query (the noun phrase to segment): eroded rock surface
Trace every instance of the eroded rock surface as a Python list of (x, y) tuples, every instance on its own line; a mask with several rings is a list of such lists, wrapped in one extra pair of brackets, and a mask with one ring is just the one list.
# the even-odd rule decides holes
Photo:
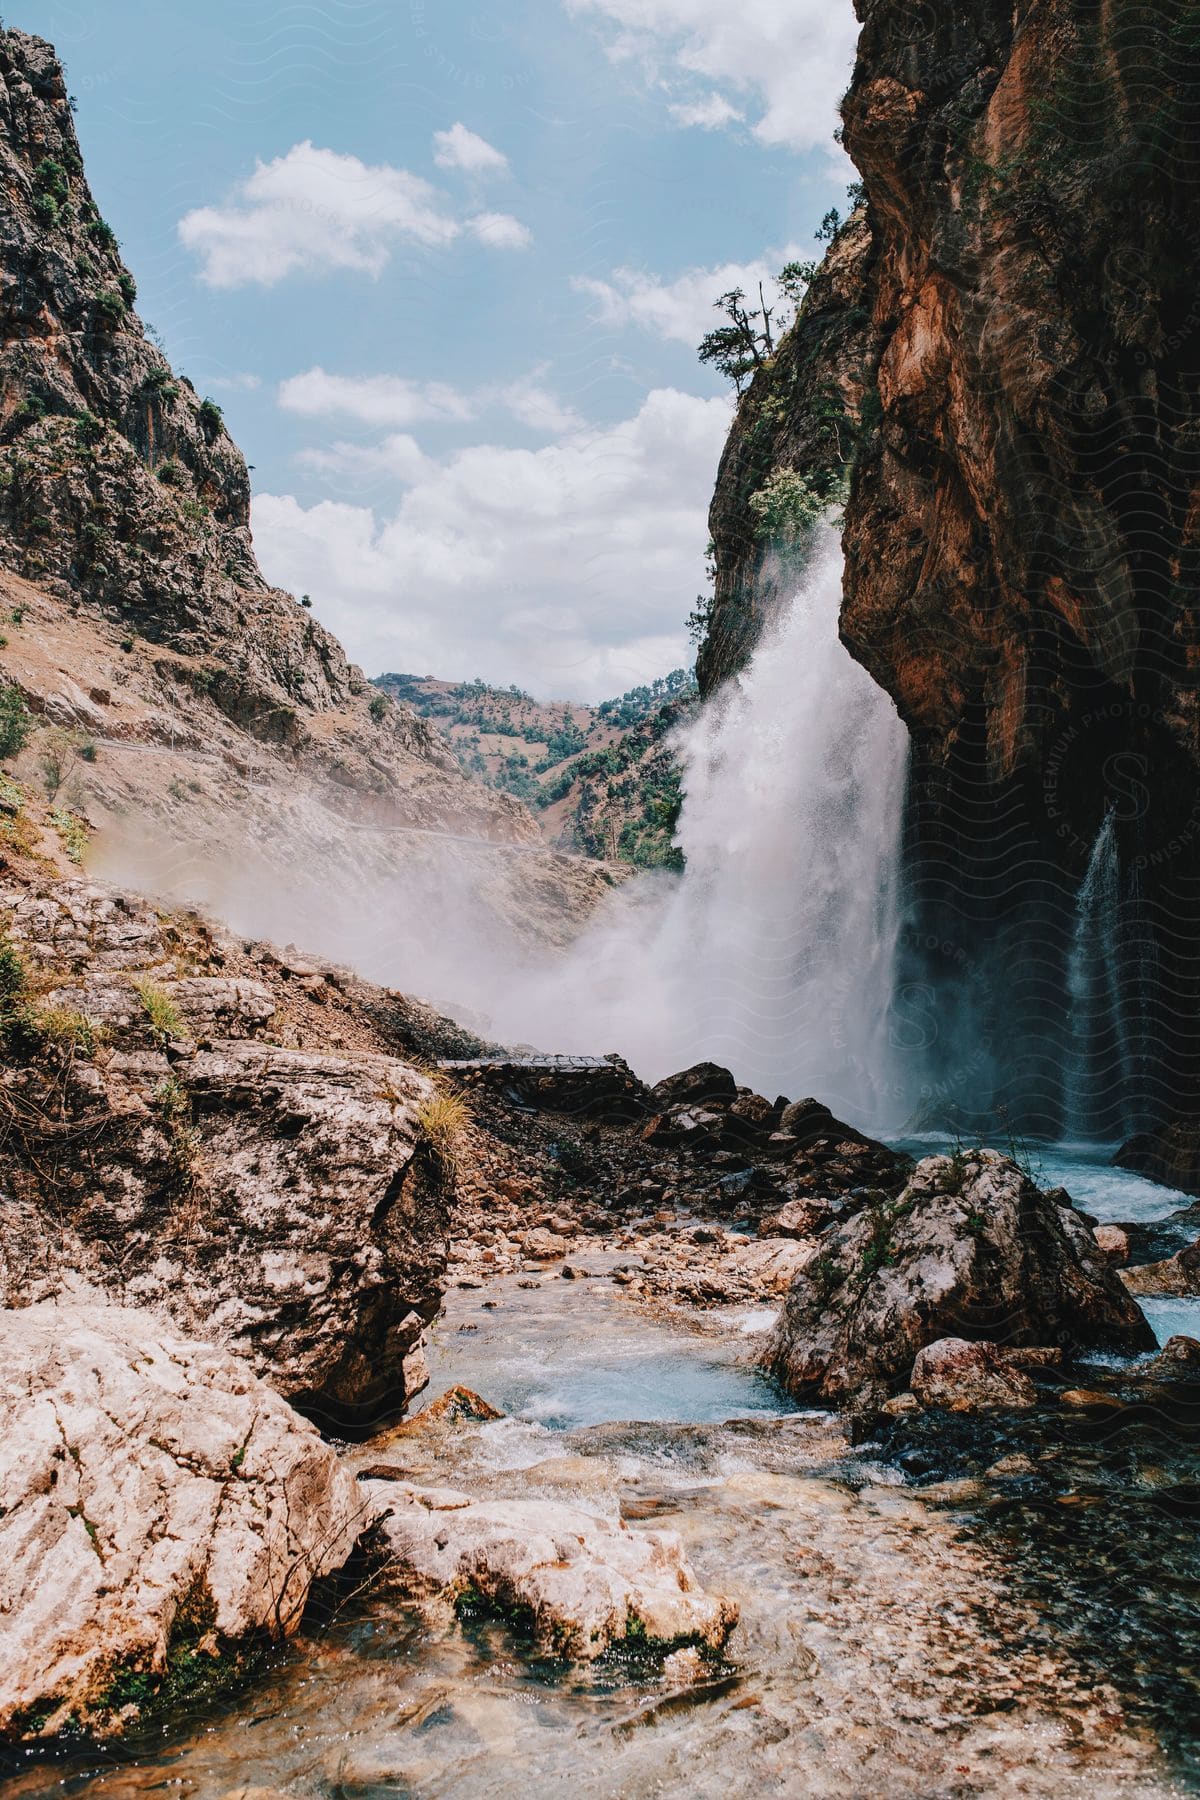
[(910, 1377), (912, 1392), (923, 1404), (959, 1413), (1005, 1409), (1024, 1410), (1036, 1404), (1037, 1392), (1031, 1380), (1002, 1350), (991, 1344), (947, 1337), (923, 1348), (915, 1359)]
[(896, 1202), (879, 1201), (827, 1233), (792, 1285), (765, 1360), (784, 1385), (797, 1395), (839, 1402), (869, 1403), (907, 1377), (919, 1352), (937, 1340), (955, 1337), (1019, 1346), (1059, 1344), (1134, 1352), (1154, 1348), (1154, 1335), (1139, 1309), (1131, 1302), (1079, 1214), (1033, 1185), (1011, 1161), (991, 1150), (923, 1160)]
[(1167, 1259), (1123, 1270), (1120, 1277), (1129, 1293), (1144, 1296), (1190, 1296), (1200, 1294), (1200, 1238), (1195, 1243)]
[(114, 1308), (93, 1295), (0, 1312), (0, 1733), (23, 1738), (62, 1729), (66, 1721), (118, 1730), (131, 1704), (151, 1697), (165, 1683), (249, 1644), (294, 1632), (313, 1581), (345, 1563), (366, 1525), (365, 1495), (317, 1432), (235, 1358), (176, 1335), (147, 1313)]
[(398, 1058), (359, 1048), (307, 1050), (269, 1041), (265, 1029), (286, 1011), (283, 996), (262, 980), (239, 975), (179, 974), (193, 959), (168, 941), (173, 927), (146, 902), (78, 880), (1, 892), (10, 942), (26, 960), (31, 988), (45, 991), (34, 1016), (72, 1020), (68, 1055), (50, 1045), (4, 1072), (3, 1099), (11, 1114), (2, 1156), (7, 1192), (1, 1200), (0, 1297), (11, 1306), (46, 1297), (79, 1275), (123, 1304), (151, 1308), (185, 1332), (236, 1350), (282, 1394), (325, 1415), (359, 1418), (411, 1392), (418, 1365), (406, 1362), (439, 1301), (445, 1257), (445, 1210), (422, 1156), (421, 1112), (435, 1092), (429, 1079)]
[(629, 1640), (665, 1647), (684, 1641), (720, 1649), (737, 1623), (738, 1609), (732, 1601), (707, 1595), (695, 1581), (676, 1532), (635, 1531), (570, 1506), (539, 1500), (474, 1500), (458, 1491), (371, 1480), (363, 1484), (382, 1517), (377, 1528), (387, 1556), (382, 1579), (387, 1587), (417, 1599), (443, 1598), (468, 1606), (481, 1601), (501, 1610), (527, 1614), (534, 1636), (543, 1650), (585, 1661), (599, 1657), (614, 1644)]

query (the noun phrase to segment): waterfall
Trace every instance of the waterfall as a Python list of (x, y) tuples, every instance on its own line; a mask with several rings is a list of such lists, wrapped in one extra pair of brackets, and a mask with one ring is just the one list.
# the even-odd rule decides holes
[(494, 1021), (510, 1042), (517, 1035), (553, 1051), (618, 1050), (650, 1081), (701, 1059), (723, 1062), (742, 1082), (770, 1095), (814, 1093), (855, 1120), (881, 1125), (901, 1115), (890, 1062), (889, 1010), (898, 922), (897, 878), (908, 738), (891, 701), (838, 640), (842, 561), (837, 535), (824, 527), (797, 594), (763, 638), (746, 672), (707, 704), (682, 743), (685, 797), (678, 831), (687, 869), (681, 877), (644, 877), (629, 885), (551, 973), (524, 981)]
[(1132, 1126), (1128, 1115), (1133, 1085), (1133, 1060), (1122, 984), (1122, 882), (1115, 815), (1110, 808), (1099, 829), (1077, 897), (1067, 977), (1069, 1039), (1064, 1072), (1064, 1129), (1068, 1138), (1103, 1139), (1127, 1135)]

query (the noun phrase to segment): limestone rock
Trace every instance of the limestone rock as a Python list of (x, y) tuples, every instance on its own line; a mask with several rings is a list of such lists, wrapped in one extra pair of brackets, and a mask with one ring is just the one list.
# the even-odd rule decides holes
[(345, 1563), (367, 1523), (363, 1493), (314, 1429), (233, 1357), (175, 1335), (146, 1313), (66, 1300), (0, 1313), (0, 1728), (20, 1738), (53, 1731), (66, 1717), (119, 1730), (126, 1694), (152, 1690), (181, 1650), (200, 1655), (295, 1630), (313, 1580)]
[(567, 1241), (553, 1232), (543, 1229), (536, 1229), (524, 1235), (522, 1246), (526, 1255), (534, 1260), (541, 1261), (552, 1261), (560, 1259), (566, 1255), (568, 1247)]
[(1166, 1260), (1121, 1270), (1120, 1279), (1131, 1294), (1150, 1297), (1159, 1295), (1188, 1296), (1200, 1294), (1200, 1238), (1194, 1243)]
[(738, 1609), (731, 1600), (708, 1596), (696, 1583), (675, 1532), (637, 1532), (571, 1507), (543, 1501), (477, 1500), (444, 1490), (423, 1490), (399, 1483), (370, 1481), (363, 1484), (380, 1515), (378, 1530), (386, 1559), (380, 1579), (385, 1586), (414, 1599), (444, 1598), (464, 1604), (476, 1598), (501, 1608), (528, 1610), (537, 1642), (542, 1649), (586, 1662), (601, 1656), (612, 1644), (632, 1639), (666, 1647), (687, 1640), (720, 1649), (737, 1623)]
[(1170, 1337), (1157, 1356), (1137, 1366), (1127, 1378), (1139, 1383), (1154, 1385), (1168, 1385), (1176, 1383), (1193, 1384), (1200, 1382), (1200, 1340), (1181, 1334)]
[[(137, 993), (138, 961), (159, 954), (143, 902), (116, 907), (97, 890), (83, 890), (67, 909), (55, 906), (45, 923), (96, 922), (94, 960), (61, 929), (49, 933), (55, 959), (80, 968), (50, 999), (109, 1021), (121, 1048), (69, 1063), (62, 1086), (72, 1116), (70, 1132), (26, 1143), (24, 1157), (6, 1166), (8, 1192), (0, 1191), (0, 1300), (10, 1306), (45, 1297), (78, 1275), (122, 1304), (150, 1307), (186, 1333), (228, 1346), (287, 1397), (340, 1418), (400, 1400), (421, 1371), (405, 1361), (440, 1301), (445, 1256), (443, 1223), (416, 1158), (420, 1109), (434, 1091), (428, 1079), (394, 1058), (364, 1052), (324, 1054), (286, 1050), (248, 1036), (176, 1045), (168, 1062)], [(159, 978), (154, 985), (177, 1010), (253, 1034), (274, 1008), (269, 988), (253, 981)], [(14, 907), (14, 932), (28, 945), (46, 897)], [(53, 1165), (57, 1188), (42, 1192), (36, 1171)], [(9, 1090), (35, 1077), (13, 1070)]]
[(792, 1393), (839, 1402), (880, 1397), (907, 1377), (920, 1350), (940, 1339), (959, 1336), (1025, 1346), (1054, 1342), (1131, 1352), (1154, 1347), (1153, 1332), (1106, 1262), (1082, 1218), (1035, 1187), (1007, 1157), (984, 1150), (960, 1158), (932, 1157), (921, 1163), (897, 1201), (877, 1203), (830, 1231), (796, 1277), (764, 1360)]
[(1093, 1233), (1098, 1247), (1111, 1264), (1120, 1265), (1128, 1262), (1130, 1254), (1130, 1243), (1128, 1234), (1121, 1226), (1112, 1224), (1094, 1226)]
[(916, 1357), (910, 1377), (913, 1394), (926, 1406), (936, 1406), (952, 1412), (969, 1412), (1030, 1408), (1036, 1403), (1037, 1392), (1030, 1378), (1004, 1358), (1003, 1353), (991, 1344), (946, 1337), (922, 1349)]
[(759, 1228), (759, 1235), (765, 1237), (778, 1236), (805, 1240), (817, 1236), (834, 1218), (833, 1210), (827, 1201), (803, 1199), (790, 1202), (777, 1212), (764, 1218)]

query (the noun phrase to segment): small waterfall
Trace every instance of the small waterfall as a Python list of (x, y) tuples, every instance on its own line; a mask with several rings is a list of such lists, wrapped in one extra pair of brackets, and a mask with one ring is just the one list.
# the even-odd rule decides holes
[(1104, 1140), (1127, 1135), (1132, 1128), (1129, 1115), (1135, 1067), (1123, 993), (1122, 923), (1122, 881), (1115, 814), (1109, 809), (1100, 828), (1077, 897), (1072, 941), (1067, 968), (1069, 1039), (1064, 1075), (1064, 1131), (1068, 1138)]
[(889, 1010), (898, 922), (897, 880), (908, 738), (890, 699), (851, 657), (838, 638), (842, 561), (837, 535), (824, 528), (795, 600), (765, 636), (743, 676), (707, 705), (684, 743), (685, 799), (678, 835), (688, 863), (683, 877), (640, 880), (622, 894), (549, 976), (523, 985), (493, 1021), (511, 1042), (516, 1035), (559, 1051), (619, 1050), (649, 1080), (704, 1058), (726, 1064), (745, 1083), (771, 1095), (814, 1093), (858, 1121), (884, 1125), (902, 1114), (890, 1067)]

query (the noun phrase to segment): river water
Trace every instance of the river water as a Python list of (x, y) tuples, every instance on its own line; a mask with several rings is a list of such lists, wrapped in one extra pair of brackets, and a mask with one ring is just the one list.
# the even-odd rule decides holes
[[(671, 1686), (658, 1662), (621, 1655), (585, 1671), (540, 1659), (502, 1624), (464, 1624), (360, 1593), (330, 1595), (256, 1685), (213, 1710), (121, 1747), (35, 1761), (4, 1784), (6, 1800), (72, 1794), (262, 1800), (472, 1800), (485, 1797), (798, 1796), (1168, 1796), (1200, 1793), (1200, 1614), (1195, 1461), (1173, 1422), (1025, 1424), (1018, 1440), (993, 1420), (852, 1447), (830, 1415), (796, 1411), (754, 1368), (769, 1310), (658, 1318), (617, 1290), (598, 1256), (587, 1280), (506, 1277), (483, 1289), (454, 1289), (433, 1338), (431, 1395), (461, 1380), (505, 1410), (505, 1418), (388, 1438), (386, 1457), (417, 1481), (495, 1495), (552, 1498), (681, 1533), (701, 1581), (738, 1599), (743, 1616), (726, 1655), (691, 1685)], [(1082, 1153), (1074, 1158), (1076, 1184), (1092, 1209), (1122, 1216), (1174, 1200)]]

